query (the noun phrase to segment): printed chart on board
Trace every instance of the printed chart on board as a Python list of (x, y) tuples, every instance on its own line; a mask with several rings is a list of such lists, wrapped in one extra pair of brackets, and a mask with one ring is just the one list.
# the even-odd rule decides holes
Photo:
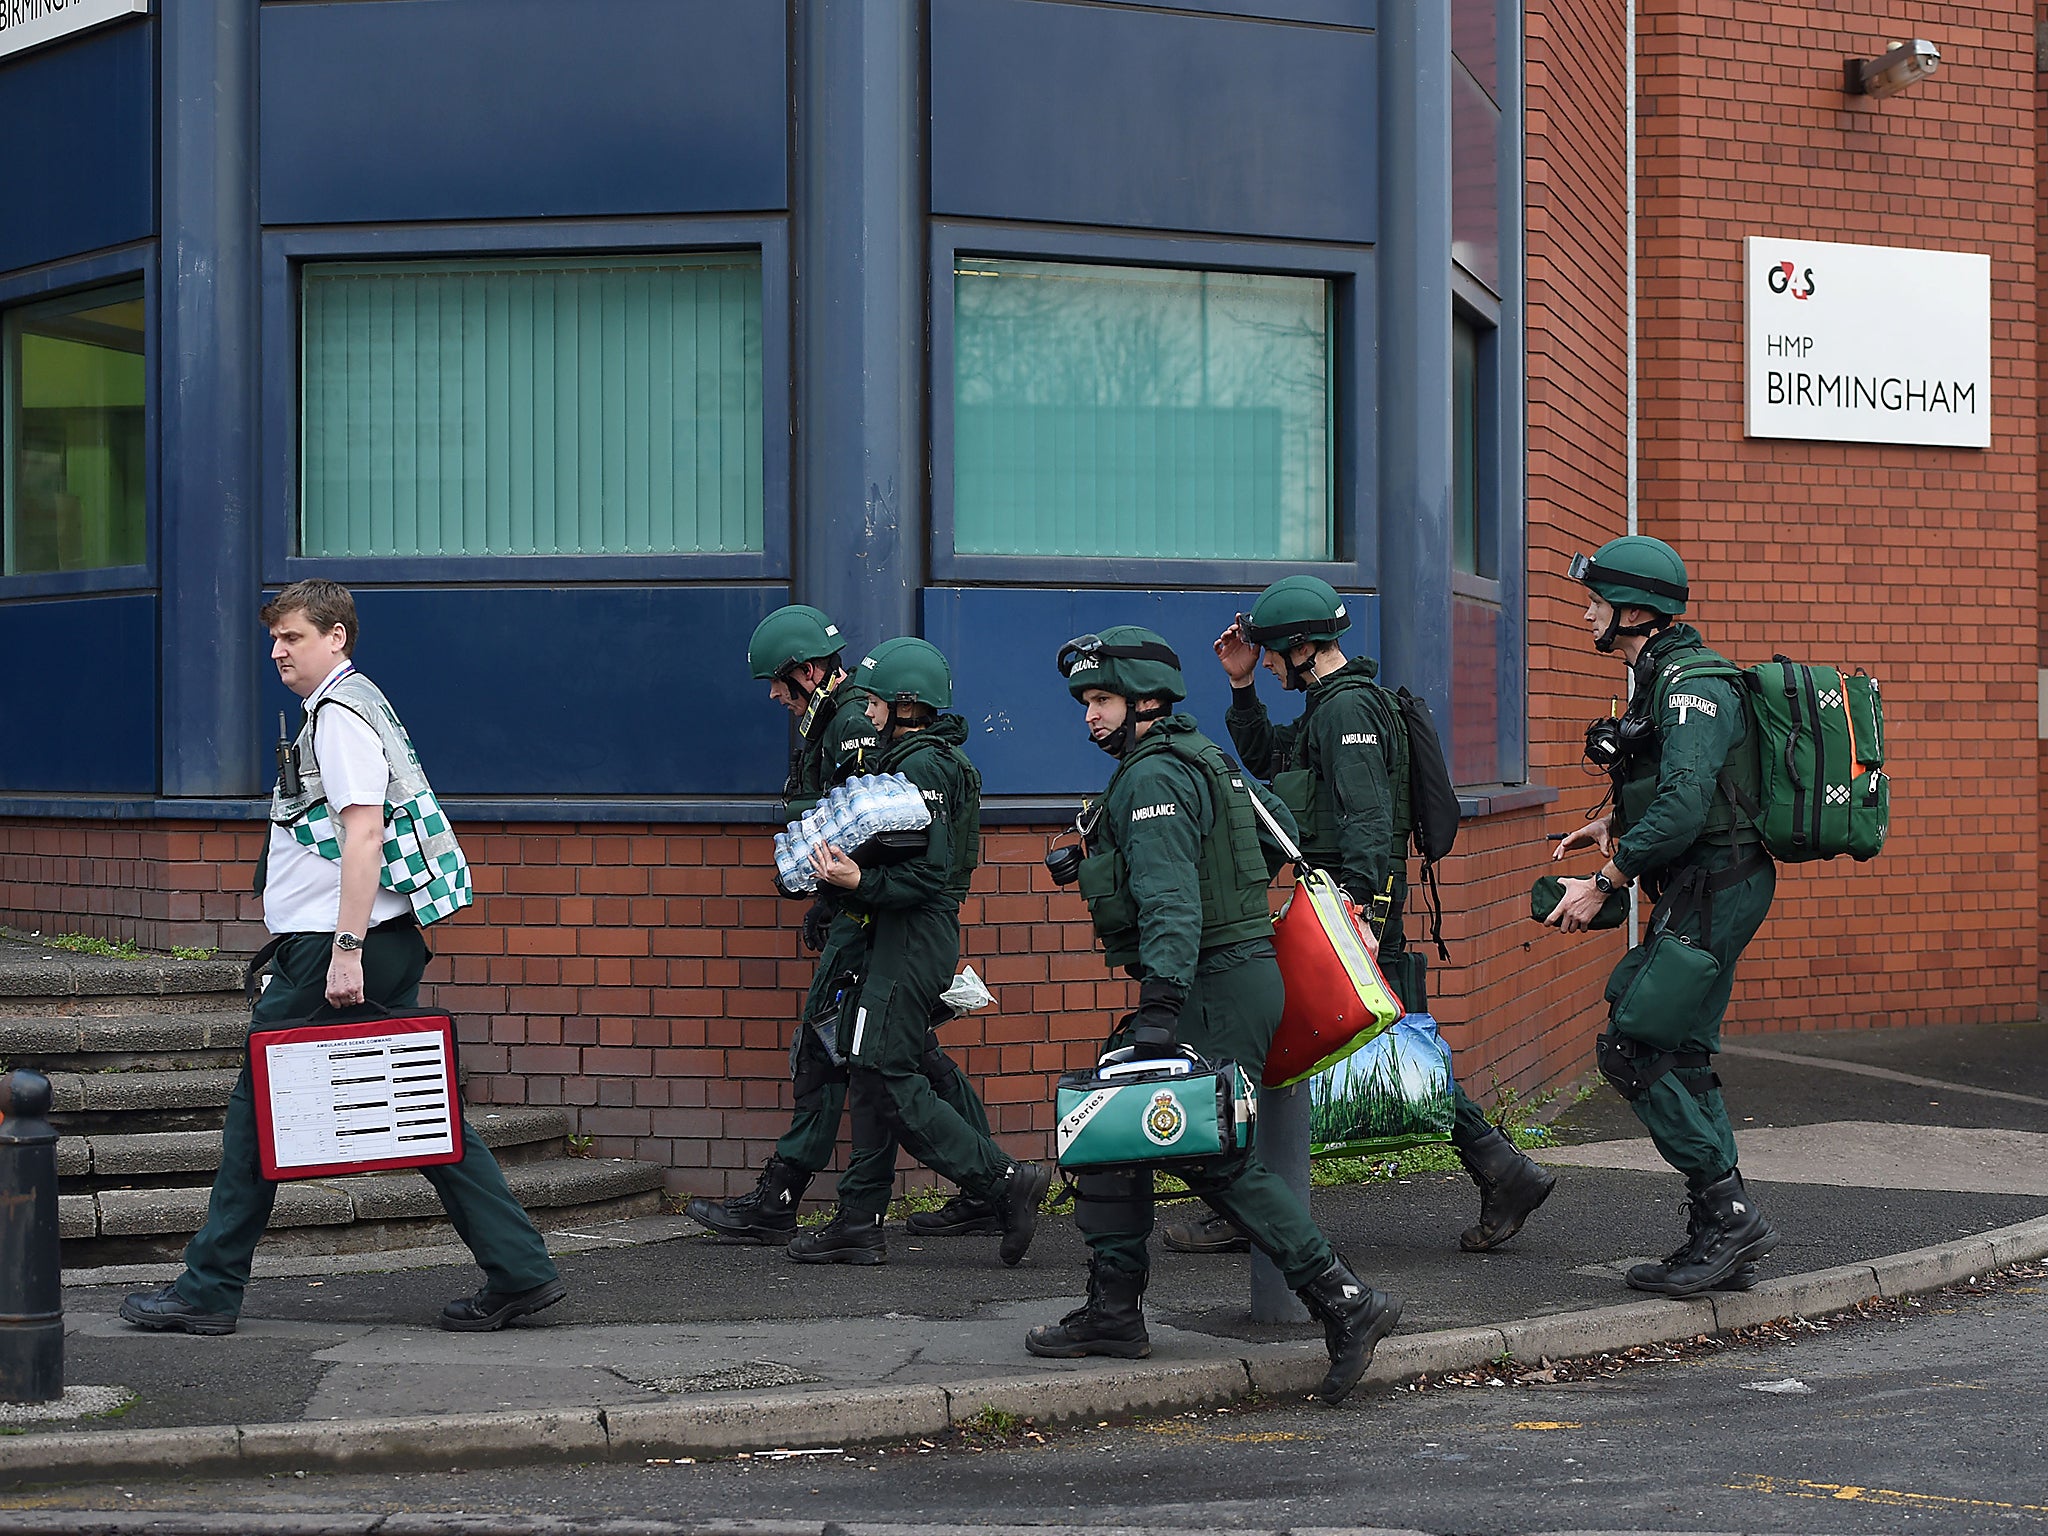
[(429, 1157), (455, 1149), (459, 1108), (452, 1102), (446, 1038), (441, 1032), (407, 1032), (323, 1040), (302, 1040), (265, 1044), (271, 1130), (277, 1167), (287, 1169)]

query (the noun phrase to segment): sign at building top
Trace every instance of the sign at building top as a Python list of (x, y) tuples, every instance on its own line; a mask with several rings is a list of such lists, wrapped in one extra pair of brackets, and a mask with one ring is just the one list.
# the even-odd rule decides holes
[(151, 0), (0, 0), (0, 59), (127, 16), (148, 13)]
[(1987, 255), (1820, 242), (1752, 236), (1745, 243), (1745, 360), (1746, 434), (1756, 437), (1988, 448), (1991, 430), (1990, 260)]

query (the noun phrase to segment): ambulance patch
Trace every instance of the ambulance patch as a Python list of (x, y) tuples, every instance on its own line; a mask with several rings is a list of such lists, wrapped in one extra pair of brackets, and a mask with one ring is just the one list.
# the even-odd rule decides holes
[(1340, 740), (1340, 745), (1379, 745), (1379, 739), (1376, 733), (1353, 732), (1343, 735)]
[(1187, 1121), (1185, 1112), (1172, 1092), (1162, 1088), (1155, 1093), (1141, 1122), (1143, 1133), (1150, 1142), (1161, 1147), (1167, 1147), (1178, 1141), (1186, 1129)]
[(1690, 711), (1695, 710), (1710, 718), (1717, 717), (1718, 709), (1716, 704), (1699, 696), (1690, 694), (1672, 694), (1667, 701), (1667, 707), (1677, 710), (1679, 715), (1679, 724), (1685, 724)]
[(1131, 813), (1130, 820), (1132, 824), (1156, 818), (1173, 816), (1177, 814), (1177, 807), (1173, 802), (1139, 808)]

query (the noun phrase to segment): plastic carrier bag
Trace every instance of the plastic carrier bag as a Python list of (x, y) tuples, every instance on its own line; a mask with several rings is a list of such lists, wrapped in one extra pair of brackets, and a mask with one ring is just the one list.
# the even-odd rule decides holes
[(1429, 1014), (1407, 1014), (1355, 1052), (1309, 1079), (1312, 1156), (1363, 1155), (1394, 1151), (1419, 1144), (1449, 1141), (1453, 1118), (1450, 1053)]

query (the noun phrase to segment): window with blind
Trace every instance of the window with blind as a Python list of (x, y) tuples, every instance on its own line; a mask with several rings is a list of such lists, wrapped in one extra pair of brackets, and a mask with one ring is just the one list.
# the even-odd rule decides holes
[(300, 554), (350, 557), (692, 554), (763, 549), (762, 286), (758, 252), (604, 258), (308, 264), (303, 270), (301, 497)]
[(1256, 560), (1329, 560), (1334, 550), (1332, 284), (1321, 278), (1068, 264), (963, 255), (956, 260), (954, 290), (954, 548), (961, 554)]

